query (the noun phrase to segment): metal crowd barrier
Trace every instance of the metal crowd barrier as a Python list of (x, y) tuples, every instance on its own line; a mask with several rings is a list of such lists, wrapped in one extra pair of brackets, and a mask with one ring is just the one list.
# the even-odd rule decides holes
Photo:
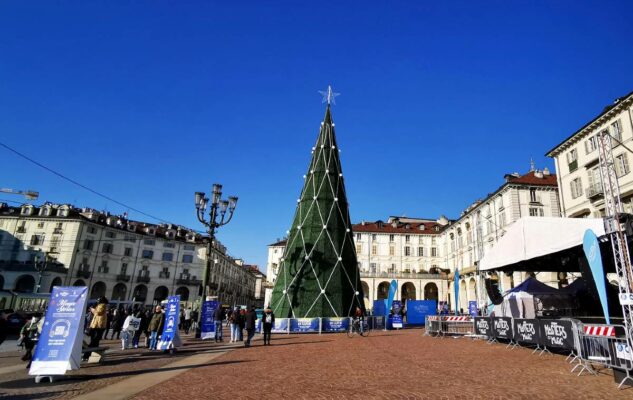
[(425, 321), (425, 335), (434, 336), (451, 336), (470, 335), (474, 334), (473, 318), (470, 316), (426, 316)]
[(473, 318), (470, 316), (446, 316), (441, 318), (440, 325), (440, 334), (443, 336), (449, 336), (470, 335), (474, 334)]
[(434, 315), (427, 315), (425, 319), (425, 335), (431, 336), (435, 336), (439, 334), (440, 332), (440, 316)]
[(596, 324), (586, 325), (580, 324), (580, 328), (578, 332), (579, 340), (579, 345), (578, 364), (571, 370), (573, 372), (580, 367), (579, 376), (586, 371), (593, 375), (597, 374), (594, 366), (601, 366), (605, 368), (620, 369), (624, 371), (624, 376), (618, 387), (620, 389), (627, 380), (633, 383), (633, 377), (630, 372), (633, 368), (633, 354), (624, 334), (625, 330), (622, 325), (600, 325)]

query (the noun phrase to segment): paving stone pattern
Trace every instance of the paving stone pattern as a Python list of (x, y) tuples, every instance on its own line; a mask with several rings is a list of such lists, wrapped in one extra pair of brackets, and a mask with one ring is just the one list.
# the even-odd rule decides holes
[(95, 364), (82, 364), (82, 368), (76, 371), (72, 371), (67, 374), (67, 379), (54, 383), (34, 384), (34, 377), (27, 375), (26, 363), (19, 360), (23, 353), (17, 352), (0, 353), (0, 371), (15, 366), (20, 368), (14, 372), (6, 373), (0, 373), (0, 399), (22, 400), (41, 399), (66, 399), (95, 390), (135, 375), (154, 372), (158, 368), (201, 351), (222, 351), (222, 345), (208, 342), (201, 343), (192, 340), (190, 336), (185, 338), (185, 345), (174, 355), (165, 354), (159, 351), (149, 351), (145, 349), (129, 349), (124, 351), (120, 349), (120, 341), (101, 341), (102, 345), (112, 348), (112, 353), (108, 354), (105, 362), (99, 365)]
[(423, 337), (420, 329), (394, 332), (373, 332), (369, 338), (354, 337), (350, 339), (344, 334), (314, 335), (273, 335), (273, 345), (265, 348), (259, 341), (255, 347), (234, 350), (216, 359), (217, 365), (193, 369), (139, 394), (134, 398), (143, 400), (168, 399), (266, 399), (270, 398), (307, 399), (576, 399), (633, 399), (633, 388), (618, 391), (612, 377), (606, 371), (599, 376), (577, 376), (570, 373), (571, 366), (564, 361), (564, 356), (553, 355), (536, 356), (527, 349), (510, 350), (499, 344), (489, 345), (480, 340)]

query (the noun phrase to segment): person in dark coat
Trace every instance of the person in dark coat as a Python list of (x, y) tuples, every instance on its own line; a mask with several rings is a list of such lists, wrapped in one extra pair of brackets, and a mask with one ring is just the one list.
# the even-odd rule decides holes
[(253, 338), (255, 331), (257, 316), (254, 307), (251, 307), (250, 311), (246, 313), (244, 320), (245, 324), (245, 328), (247, 331), (247, 339), (245, 343), (245, 347), (250, 347), (252, 338)]
[(123, 323), (126, 317), (121, 309), (115, 309), (114, 312), (112, 319), (111, 326), (112, 331), (111, 340), (113, 340), (116, 333), (117, 339), (117, 340), (120, 339), (120, 335), (122, 328)]
[(241, 309), (240, 311), (240, 315), (238, 331), (238, 341), (243, 341), (243, 331), (245, 327), (245, 320), (246, 310)]
[(4, 310), (0, 310), (0, 345), (5, 341), (7, 336), (8, 330), (7, 314)]
[(149, 323), (152, 317), (152, 313), (151, 310), (146, 310), (143, 315), (144, 315), (144, 320), (145, 322), (143, 326), (143, 332), (145, 335), (145, 344), (146, 348), (150, 348), (150, 338)]
[(215, 309), (214, 313), (215, 335), (215, 342), (221, 342), (223, 341), (222, 334), (222, 325), (225, 318), (225, 312), (222, 306), (217, 306), (219, 307)]
[(156, 350), (158, 342), (158, 338), (162, 331), (164, 323), (165, 317), (161, 306), (157, 305), (150, 321), (148, 328), (150, 332), (150, 350)]
[(262, 325), (263, 333), (264, 345), (270, 345), (271, 333), (272, 327), (274, 326), (275, 318), (274, 314), (270, 308), (271, 307), (267, 307), (264, 312), (262, 319)]

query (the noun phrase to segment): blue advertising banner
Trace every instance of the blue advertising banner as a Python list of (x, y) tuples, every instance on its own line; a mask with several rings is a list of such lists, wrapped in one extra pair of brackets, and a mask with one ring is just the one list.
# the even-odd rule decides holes
[(455, 310), (455, 314), (458, 315), (459, 313), (459, 272), (456, 268), (454, 275), (454, 291), (455, 305), (454, 303)]
[(218, 301), (204, 301), (202, 305), (201, 324), (201, 339), (211, 339), (215, 337), (215, 325), (213, 316), (215, 310), (219, 305)]
[(437, 305), (436, 301), (432, 300), (407, 300), (406, 306), (407, 312), (407, 325), (422, 325), (425, 323), (425, 319), (427, 315), (437, 315)]
[(345, 317), (340, 318), (336, 318), (332, 317), (333, 318), (322, 318), (322, 332), (345, 332), (349, 330), (349, 318)]
[(377, 316), (386, 316), (389, 314), (389, 310), (387, 307), (387, 301), (386, 299), (383, 299), (379, 300), (374, 300), (373, 305), (373, 310), (372, 315)]
[(64, 375), (66, 371), (80, 368), (87, 289), (86, 287), (54, 287), (51, 296), (38, 343), (36, 347), (29, 373), (31, 375)]
[(300, 318), (296, 319), (290, 319), (290, 332), (319, 332), (319, 318)]
[(478, 316), (477, 303), (476, 301), (469, 301), (468, 307), (469, 313), (472, 317)]
[(393, 301), (392, 306), (392, 310), (393, 312), (391, 320), (391, 324), (392, 328), (397, 329), (403, 328), (403, 319), (401, 314), (402, 310), (402, 305), (401, 301)]
[(169, 350), (181, 345), (178, 330), (178, 329), (180, 298), (179, 294), (174, 296), (169, 296), (168, 299), (165, 312), (165, 321), (160, 340), (157, 347), (160, 350)]
[(584, 233), (583, 244), (583, 249), (591, 270), (602, 307), (605, 318), (607, 324), (610, 324), (610, 318), (607, 299), (605, 281), (605, 276), (599, 245), (599, 243), (595, 234), (590, 228)]
[(288, 333), (289, 323), (289, 319), (287, 318), (276, 318), (273, 326), (271, 330), (272, 333)]

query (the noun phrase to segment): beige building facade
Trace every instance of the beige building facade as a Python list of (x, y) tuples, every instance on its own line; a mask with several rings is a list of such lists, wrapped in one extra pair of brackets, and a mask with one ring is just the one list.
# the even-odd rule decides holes
[[(152, 224), (136, 221), (87, 208), (79, 209), (67, 205), (45, 204), (39, 207), (29, 204), (14, 208), (2, 203), (0, 207), (0, 289), (9, 291), (50, 293), (52, 286), (88, 286), (90, 299), (105, 296), (111, 300), (149, 304), (157, 303), (177, 293), (185, 303), (199, 300), (199, 292), (206, 263), (207, 238), (185, 227), (169, 224)], [(209, 279), (212, 296), (217, 297), (222, 303), (250, 305), (254, 303), (256, 278), (240, 261), (230, 257), (221, 243), (216, 243), (212, 252), (211, 273)], [(35, 267), (43, 260), (47, 260), (46, 269), (40, 274)], [(40, 289), (36, 289), (37, 283), (41, 280)]]

